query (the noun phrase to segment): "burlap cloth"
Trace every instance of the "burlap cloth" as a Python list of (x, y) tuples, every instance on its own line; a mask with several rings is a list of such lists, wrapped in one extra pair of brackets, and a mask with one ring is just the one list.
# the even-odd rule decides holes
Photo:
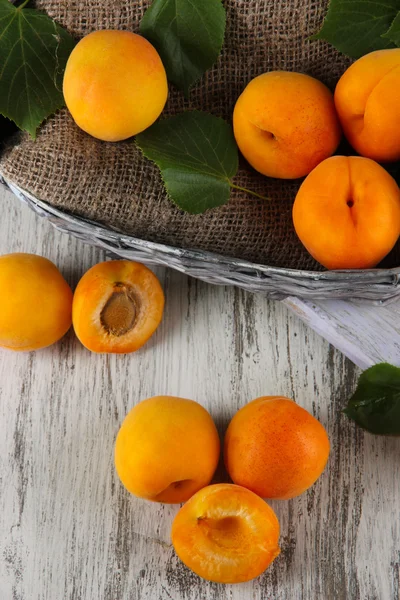
[[(292, 205), (299, 183), (271, 180), (259, 175), (244, 162), (234, 183), (251, 189), (271, 198), (270, 203), (235, 191), (227, 205), (198, 216), (194, 216), (181, 212), (166, 197), (157, 168), (143, 157), (132, 141), (115, 144), (100, 142), (80, 131), (65, 109), (46, 122), (35, 143), (25, 135), (0, 158), (0, 169), (8, 179), (59, 209), (89, 218), (114, 229), (145, 239), (185, 248), (205, 249), (274, 266), (314, 269), (320, 268), (302, 247), (293, 229), (291, 214)], [(216, 66), (206, 74), (193, 90), (189, 103), (171, 86), (165, 114), (173, 114), (188, 108), (203, 109), (230, 121), (235, 101), (250, 80), (265, 71), (277, 69), (300, 71), (315, 76), (333, 88), (349, 61), (327, 44), (307, 39), (320, 28), (327, 9), (328, 0), (224, 0), (227, 16), (227, 29), (224, 49)], [(37, 0), (36, 5), (78, 37), (98, 29), (125, 29), (137, 32), (144, 12), (151, 0)]]

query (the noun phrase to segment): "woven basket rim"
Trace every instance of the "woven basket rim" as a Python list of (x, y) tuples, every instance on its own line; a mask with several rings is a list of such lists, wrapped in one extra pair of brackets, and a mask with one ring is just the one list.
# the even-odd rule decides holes
[(378, 283), (382, 278), (394, 277), (392, 285), (396, 285), (400, 280), (400, 267), (385, 269), (378, 268), (361, 270), (344, 270), (312, 271), (270, 266), (247, 261), (239, 258), (228, 256), (205, 250), (187, 249), (141, 239), (104, 226), (95, 221), (60, 210), (33, 195), (28, 191), (14, 184), (5, 177), (0, 170), (0, 178), (12, 191), (21, 193), (40, 208), (58, 218), (79, 227), (86, 226), (93, 228), (93, 233), (106, 236), (116, 242), (122, 244), (131, 244), (168, 255), (193, 260), (205, 260), (209, 263), (230, 266), (236, 269), (256, 271), (266, 275), (284, 276), (299, 280), (335, 282), (354, 280), (367, 283)]

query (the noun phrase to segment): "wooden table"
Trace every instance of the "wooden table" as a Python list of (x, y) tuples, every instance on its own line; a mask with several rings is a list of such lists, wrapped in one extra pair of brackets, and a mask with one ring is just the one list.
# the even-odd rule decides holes
[[(94, 355), (82, 348), (71, 331), (59, 344), (40, 352), (27, 354), (0, 353), (0, 600), (398, 600), (400, 596), (400, 439), (373, 437), (356, 428), (340, 412), (356, 383), (359, 370), (281, 304), (231, 288), (212, 287), (169, 270), (157, 270), (166, 293), (165, 321), (145, 349), (131, 356)], [(113, 466), (113, 444), (124, 415), (140, 400), (159, 393), (194, 398), (209, 408), (222, 434), (230, 418), (240, 406), (259, 395), (280, 394), (290, 396), (317, 416), (327, 428), (333, 445), (329, 466), (320, 480), (308, 493), (289, 502), (272, 502), (281, 522), (281, 554), (270, 569), (256, 581), (238, 586), (225, 586), (204, 582), (188, 571), (175, 556), (169, 540), (170, 523), (178, 507), (148, 503), (130, 496), (118, 481)], [(60, 233), (36, 217), (7, 192), (1, 188), (0, 253), (23, 251), (42, 254), (57, 263), (72, 285), (88, 267), (105, 258), (102, 253)]]

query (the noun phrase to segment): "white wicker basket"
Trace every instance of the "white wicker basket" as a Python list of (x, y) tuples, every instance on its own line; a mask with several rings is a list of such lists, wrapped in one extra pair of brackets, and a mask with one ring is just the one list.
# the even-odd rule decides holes
[(0, 174), (0, 180), (21, 200), (27, 204), (39, 215), (46, 218), (59, 230), (71, 234), (87, 243), (100, 247), (117, 257), (138, 261), (149, 264), (166, 266), (213, 284), (224, 285), (234, 285), (248, 291), (262, 293), (271, 298), (280, 300), (290, 296), (319, 300), (336, 298), (361, 300), (376, 304), (385, 304), (400, 297), (400, 268), (317, 272), (270, 267), (253, 263), (200, 250), (181, 249), (132, 237), (103, 227), (96, 223), (58, 210), (4, 179)]

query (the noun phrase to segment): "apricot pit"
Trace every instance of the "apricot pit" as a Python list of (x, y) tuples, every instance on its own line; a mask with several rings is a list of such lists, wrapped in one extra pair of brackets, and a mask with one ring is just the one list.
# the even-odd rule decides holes
[(139, 308), (138, 303), (131, 289), (118, 281), (116, 284), (113, 292), (103, 308), (100, 315), (101, 324), (106, 331), (111, 335), (118, 337), (126, 334), (134, 328), (136, 321)]

